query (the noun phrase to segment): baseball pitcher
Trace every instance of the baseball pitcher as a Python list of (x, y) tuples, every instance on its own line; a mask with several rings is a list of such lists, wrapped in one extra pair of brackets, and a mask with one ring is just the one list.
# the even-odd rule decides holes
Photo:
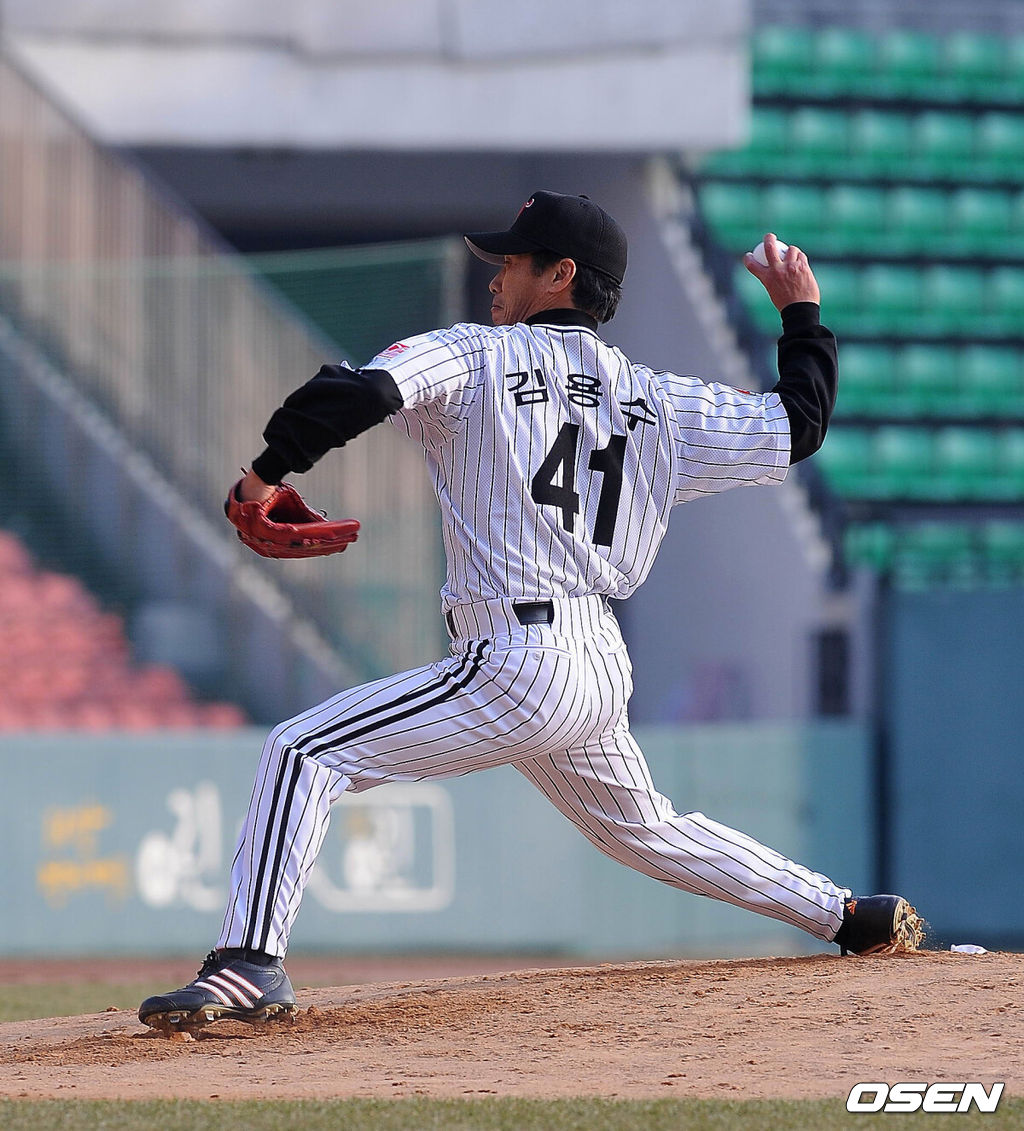
[(608, 599), (627, 599), (649, 574), (675, 505), (741, 485), (781, 483), (792, 464), (815, 453), (824, 439), (838, 388), (835, 336), (819, 322), (819, 290), (805, 253), (793, 246), (782, 257), (773, 234), (766, 235), (764, 260), (746, 259), (781, 314), (777, 384), (767, 393), (750, 393), (637, 364), (602, 339), (599, 329), (617, 310), (628, 247), (620, 224), (589, 198), (538, 191), (522, 206), (509, 230), (466, 235), (470, 251), (493, 265), (491, 325), (459, 324), (394, 343), (360, 369), (327, 365), (274, 412), (263, 435), (267, 446), (231, 491), (225, 509), (243, 541), (258, 553), (285, 558), (344, 550), (357, 535), (357, 521), (332, 522), (308, 508), (284, 476), (306, 471), (326, 453), (386, 419), (422, 446), (441, 510), (447, 565), (441, 608), (451, 639), (450, 656), (435, 663), (345, 691), (275, 728), (267, 739), (234, 860), (222, 932), (195, 980), (183, 988), (142, 1002), (139, 1019), (158, 1030), (193, 1029), (225, 1017), (255, 1022), (295, 1010), (295, 996), (282, 963), (303, 890), (324, 839), (334, 800), (384, 782), (433, 780), (509, 763), (535, 785), (601, 852), (664, 883), (782, 920), (855, 954), (918, 945), (921, 923), (905, 899), (888, 895), (863, 897), (699, 812), (680, 813), (658, 790), (628, 725), (631, 662)]

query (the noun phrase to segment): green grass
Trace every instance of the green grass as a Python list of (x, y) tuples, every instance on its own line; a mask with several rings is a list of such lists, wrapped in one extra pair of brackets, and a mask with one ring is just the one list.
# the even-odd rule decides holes
[(20, 984), (5, 984), (0, 999), (0, 1022), (52, 1017), (74, 1016), (101, 1012), (112, 1006), (121, 1009), (136, 1009), (144, 998), (162, 990), (149, 982), (136, 984), (87, 983), (76, 982), (72, 983)]
[(324, 1102), (227, 1102), (151, 1101), (147, 1102), (29, 1101), (0, 1100), (0, 1125), (7, 1131), (135, 1131), (142, 1128), (173, 1127), (175, 1131), (279, 1131), (294, 1128), (303, 1131), (690, 1131), (828, 1131), (850, 1128), (958, 1128), (973, 1131), (1024, 1127), (1024, 1101), (1004, 1101), (996, 1114), (934, 1115), (904, 1115), (895, 1120), (889, 1115), (848, 1115), (842, 1100), (792, 1102), (675, 1100), (635, 1101), (576, 1099), (555, 1101), (497, 1098), (481, 1100), (344, 1100)]

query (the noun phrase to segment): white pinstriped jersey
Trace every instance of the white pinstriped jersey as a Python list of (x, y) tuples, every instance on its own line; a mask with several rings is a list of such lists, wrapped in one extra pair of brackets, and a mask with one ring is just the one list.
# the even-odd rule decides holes
[[(275, 728), (268, 737), (232, 867), (231, 895), (217, 944), (284, 956), (305, 885), (324, 840), (332, 804), (346, 791), (360, 792), (384, 782), (437, 780), (511, 763), (609, 857), (684, 891), (721, 899), (833, 940), (850, 890), (698, 812), (681, 814), (658, 790), (627, 722), (633, 670), (616, 618), (603, 597), (627, 597), (650, 570), (674, 504), (741, 484), (781, 482), (790, 463), (790, 420), (777, 393), (755, 395), (634, 365), (591, 330), (549, 312), (549, 322), (496, 327), (462, 324), (398, 343), (369, 363), (390, 373), (404, 401), (394, 423), (423, 444), (445, 519), (448, 576), (442, 593), (451, 644), (447, 659), (345, 690)], [(541, 619), (525, 617), (521, 602), (546, 601)], [(812, 363), (806, 359), (796, 368), (813, 391)]]
[(752, 394), (636, 365), (586, 326), (536, 323), (493, 327), (462, 323), (397, 343), (373, 359), (366, 368), (388, 370), (403, 396), (404, 406), (391, 420), (423, 445), (443, 515), (448, 573), (441, 597), (444, 609), (460, 602), (503, 597), (534, 599), (599, 594), (622, 600), (639, 587), (652, 566), (674, 504), (740, 485), (782, 482), (789, 467), (789, 419), (777, 393)]

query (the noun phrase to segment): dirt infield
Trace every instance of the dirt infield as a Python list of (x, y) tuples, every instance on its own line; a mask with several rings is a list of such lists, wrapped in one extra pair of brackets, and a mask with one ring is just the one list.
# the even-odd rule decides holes
[[(298, 990), (300, 1012), (294, 1022), (257, 1028), (222, 1022), (187, 1040), (150, 1035), (129, 1011), (0, 1025), (0, 1096), (36, 1098), (299, 1098), (511, 1095), (537, 1097), (567, 1096), (769, 1098), (845, 1097), (855, 1081), (1006, 1081), (1006, 1096), (1024, 1095), (1024, 955), (1005, 953), (970, 956), (928, 951), (903, 957), (840, 958), (832, 955), (733, 961), (673, 961), (522, 970), (404, 982), (371, 982), (339, 988)], [(299, 987), (300, 963), (291, 970)]]

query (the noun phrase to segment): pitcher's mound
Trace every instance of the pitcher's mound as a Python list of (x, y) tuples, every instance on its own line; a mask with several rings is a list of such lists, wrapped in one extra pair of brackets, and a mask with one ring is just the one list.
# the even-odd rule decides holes
[(226, 1021), (203, 1029), (194, 1040), (168, 1039), (143, 1028), (128, 1011), (0, 1025), (0, 1096), (35, 1098), (294, 1098), (511, 1095), (537, 1097), (563, 1096), (785, 1098), (844, 1097), (858, 1081), (1005, 1081), (1008, 1095), (1024, 1090), (1024, 956), (1005, 952), (974, 956), (925, 951), (904, 956), (847, 958), (829, 955), (733, 961), (670, 961), (520, 971), (427, 981), (378, 983), (334, 989), (298, 989), (299, 1011), (293, 1022), (254, 1027)]

